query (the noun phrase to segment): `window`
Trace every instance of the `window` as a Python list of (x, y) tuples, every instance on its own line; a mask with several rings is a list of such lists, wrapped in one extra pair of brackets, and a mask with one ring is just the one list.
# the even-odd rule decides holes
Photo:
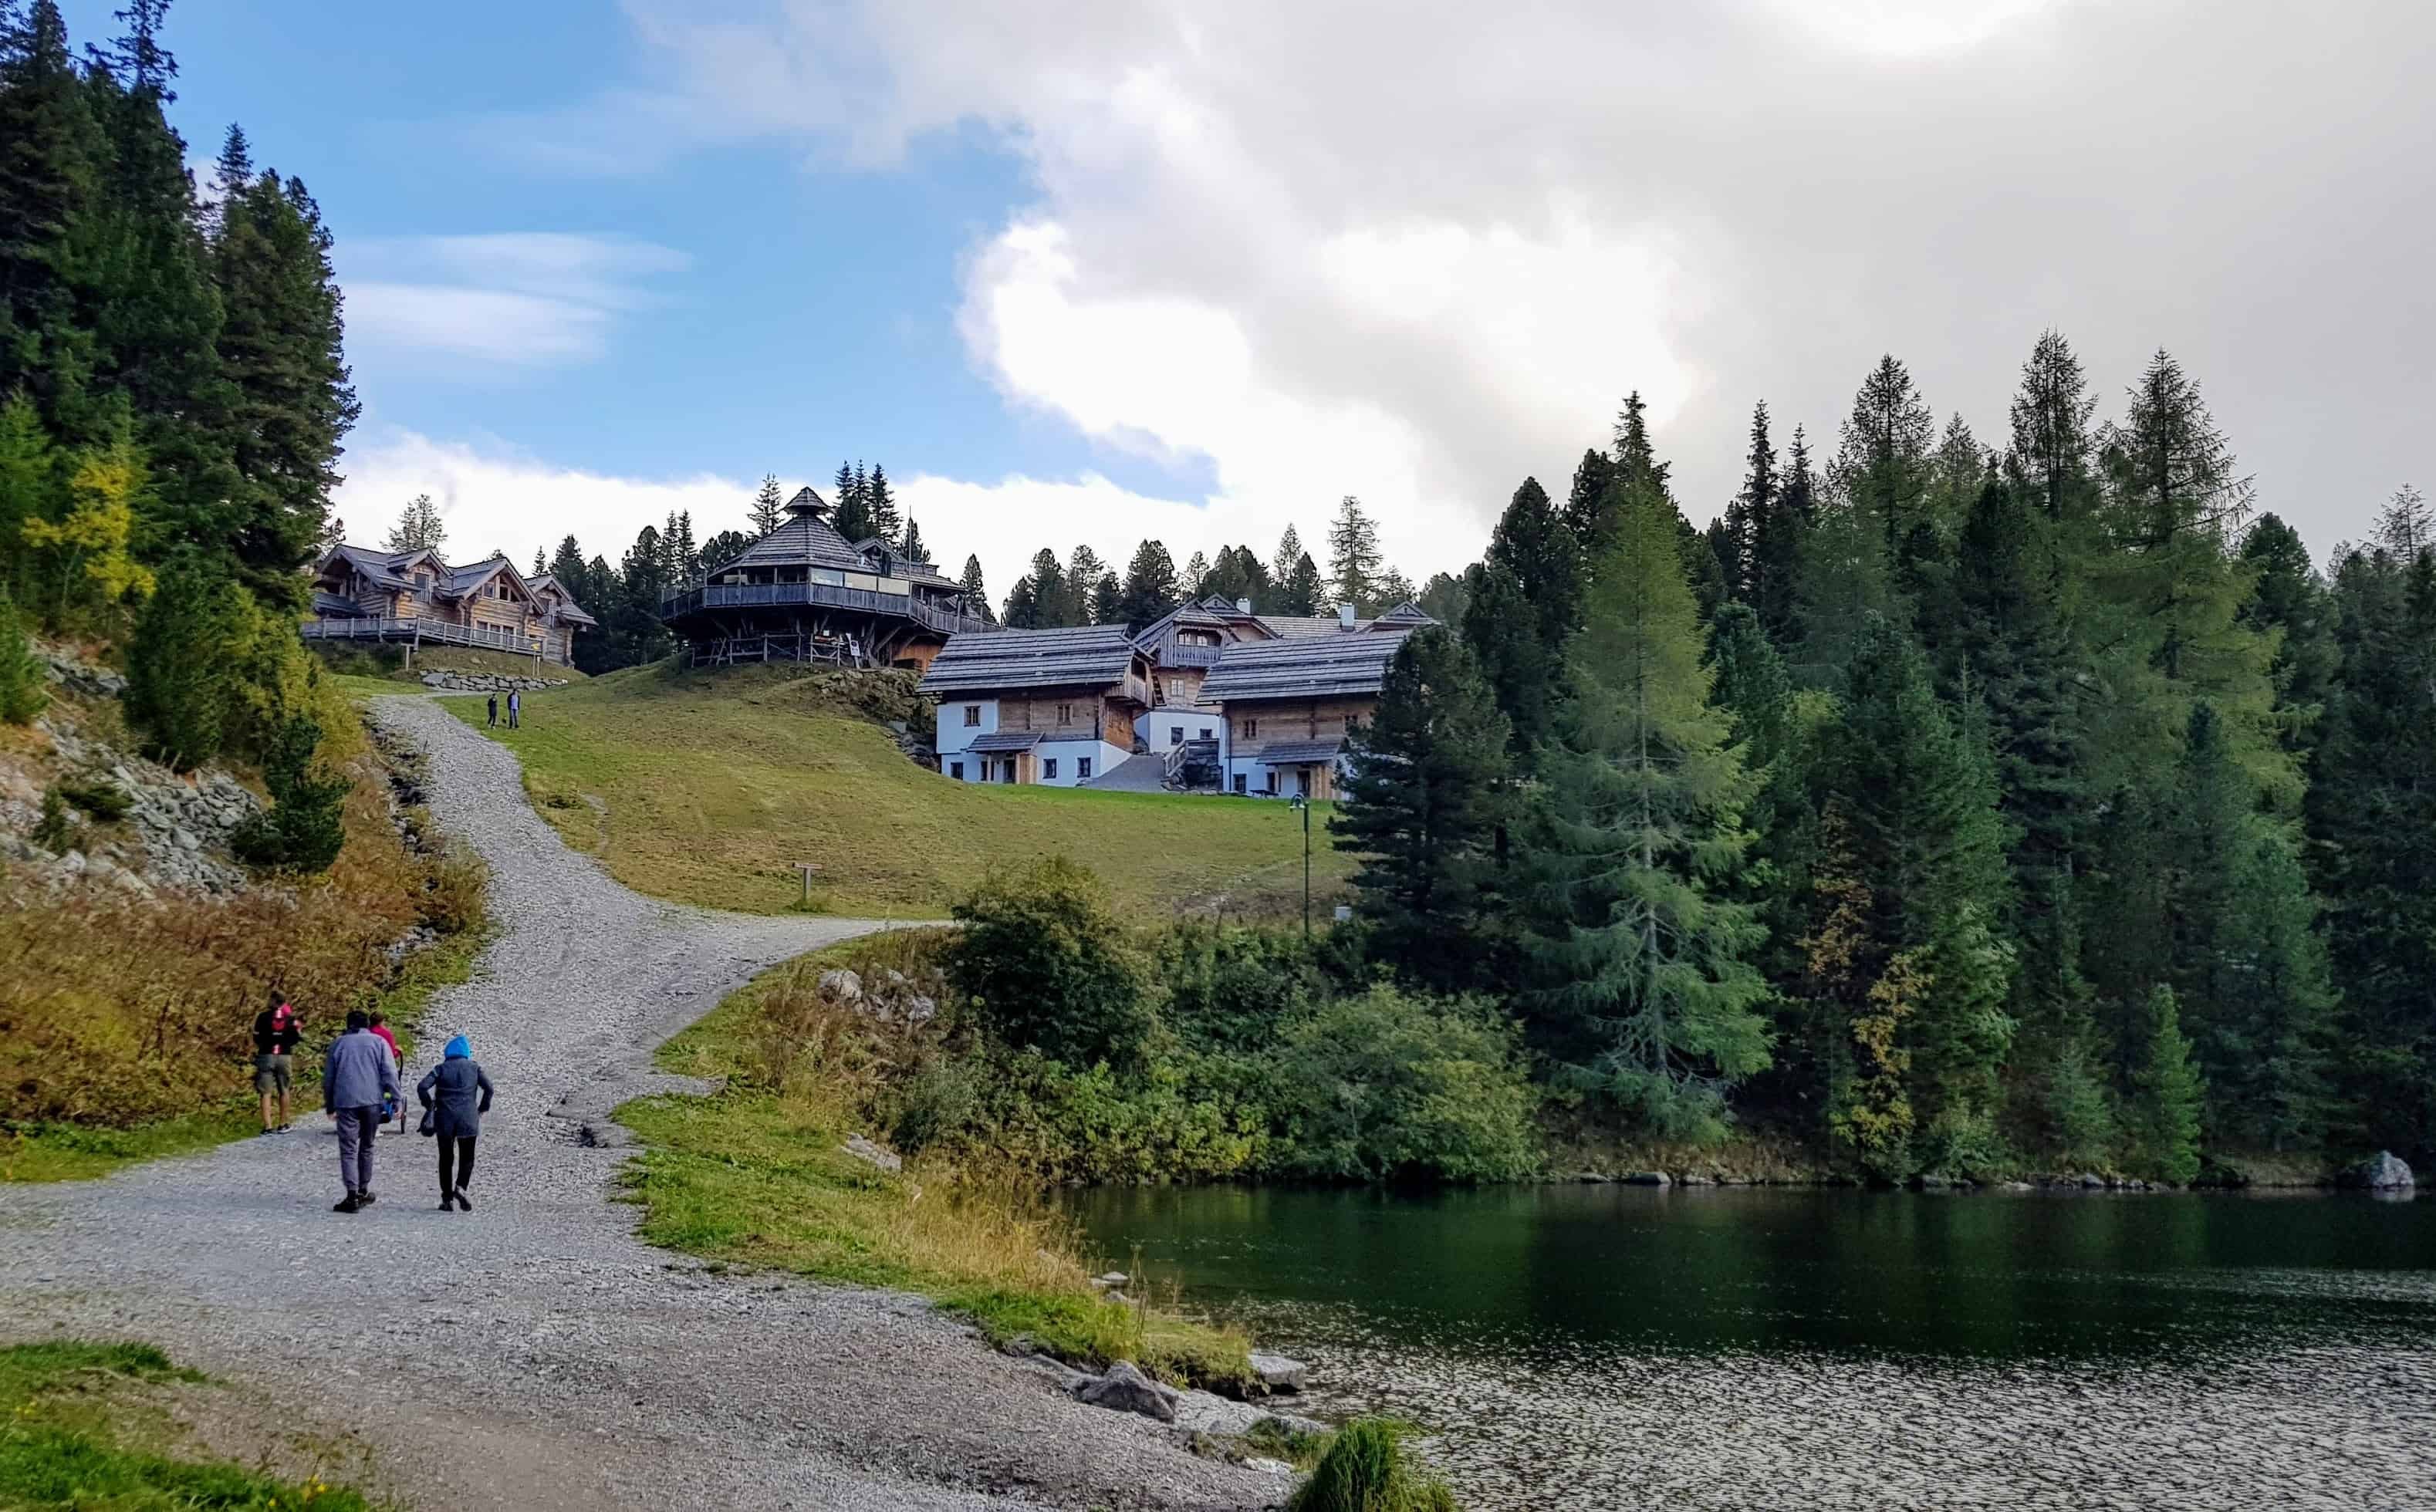
[(950, 764), (949, 774), (955, 780), (962, 781), (965, 776), (965, 763), (958, 761)]
[(1078, 757), (1076, 763), (1076, 773), (1078, 779), (1088, 779), (1092, 774), (1092, 757)]
[(1170, 730), (1170, 745), (1178, 745), (1182, 743), (1184, 737), (1184, 729), (1180, 726), (1173, 726)]
[(1274, 767), (1266, 770), (1265, 782), (1265, 789), (1268, 793), (1274, 795), (1279, 791), (1279, 773)]
[(1062, 703), (1057, 705), (1057, 716), (1056, 722), (1060, 725), (1070, 724), (1073, 719), (1071, 704)]
[(1233, 775), (1233, 791), (1238, 794), (1244, 794), (1247, 790), (1247, 779), (1244, 773), (1239, 773)]
[(1243, 721), (1242, 734), (1244, 738), (1250, 739), (1257, 738), (1259, 731), (1259, 722), (1257, 719), (1247, 719)]
[(981, 722), (981, 708), (977, 705), (966, 705), (963, 712), (963, 723), (966, 728), (977, 727)]
[(1058, 758), (1051, 757), (1043, 759), (1043, 780), (1055, 780), (1058, 774)]
[(1202, 727), (1198, 733), (1198, 739), (1213, 739), (1213, 731), (1209, 727)]

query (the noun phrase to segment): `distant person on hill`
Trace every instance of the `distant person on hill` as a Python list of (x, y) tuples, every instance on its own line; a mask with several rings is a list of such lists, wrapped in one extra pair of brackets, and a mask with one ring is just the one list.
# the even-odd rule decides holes
[(496, 692), (493, 691), (487, 699), (488, 726), (496, 728), (498, 722), (499, 706)]
[[(369, 1032), (383, 1041), (389, 1048), (394, 1068), (402, 1082), (404, 1064), (402, 1049), (392, 1031), (386, 1026), (384, 1015), (376, 1010), (369, 1014)], [(394, 1117), (403, 1132), (404, 1107), (402, 1094), (389, 1099), (384, 1110), (384, 1121)]]
[(446, 1044), (442, 1064), (426, 1074), (418, 1085), (418, 1098), (428, 1111), (426, 1131), (436, 1138), (442, 1211), (456, 1207), (469, 1211), (472, 1206), (466, 1190), (474, 1169), (479, 1116), (490, 1109), (494, 1089), (482, 1069), (472, 1059), (469, 1041), (461, 1034)]
[(284, 1131), (291, 1126), (290, 1103), (292, 1081), (292, 1054), (301, 1035), (300, 1017), (280, 992), (271, 993), (269, 1006), (254, 1019), (254, 1085), (259, 1097), (264, 1135)]
[(348, 1013), (345, 1033), (333, 1041), (325, 1058), (323, 1095), (338, 1125), (341, 1176), (347, 1193), (333, 1210), (353, 1213), (374, 1201), (373, 1186), (374, 1141), (384, 1103), (400, 1095), (400, 1086), (394, 1057), (387, 1042), (370, 1033), (368, 1015), (359, 1010)]
[(508, 699), (509, 728), (513, 730), (519, 727), (520, 708), (520, 691), (512, 689)]

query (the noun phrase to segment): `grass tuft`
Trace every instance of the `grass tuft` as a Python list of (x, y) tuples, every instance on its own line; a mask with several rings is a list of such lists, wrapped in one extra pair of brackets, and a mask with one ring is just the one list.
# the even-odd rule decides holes
[(1400, 1426), (1383, 1419), (1363, 1417), (1340, 1429), (1308, 1478), (1286, 1502), (1287, 1512), (1454, 1512), (1455, 1503), (1450, 1490), (1438, 1479), (1412, 1467), (1401, 1449)]

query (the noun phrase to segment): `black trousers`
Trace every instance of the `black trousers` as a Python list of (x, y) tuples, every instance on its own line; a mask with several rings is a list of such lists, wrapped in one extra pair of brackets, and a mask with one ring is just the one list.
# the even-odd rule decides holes
[(469, 1184), (475, 1165), (477, 1136), (435, 1135), (438, 1156), (438, 1173), (441, 1189), (444, 1193)]

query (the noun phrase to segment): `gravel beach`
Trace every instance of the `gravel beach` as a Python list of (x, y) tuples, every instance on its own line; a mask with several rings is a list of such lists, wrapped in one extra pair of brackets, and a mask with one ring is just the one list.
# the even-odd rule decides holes
[(869, 921), (721, 915), (641, 898), (569, 850), (526, 803), (513, 756), (424, 698), (377, 699), (374, 718), (430, 752), (430, 811), (489, 861), (498, 934), (471, 981), (434, 999), (411, 1077), (422, 1074), (450, 1033), (467, 1033), (499, 1093), (483, 1127), (472, 1213), (437, 1211), (431, 1145), (409, 1135), (380, 1138), (376, 1206), (350, 1218), (328, 1210), (340, 1194), (330, 1123), (317, 1113), (287, 1133), (132, 1169), (102, 1182), (0, 1189), (0, 1332), (16, 1339), (66, 1332), (149, 1340), (267, 1403), (300, 1434), (359, 1439), (372, 1448), (375, 1492), (413, 1506), (974, 1508), (1013, 1504), (1142, 1508), (1261, 1507), (1283, 1498), (1283, 1478), (1193, 1457), (1148, 1421), (1075, 1404), (914, 1297), (764, 1277), (717, 1276), (634, 1239), (634, 1211), (611, 1200), (622, 1152), (585, 1140), (621, 1100), (673, 1083), (650, 1069), (651, 1050), (762, 966), (879, 926)]

